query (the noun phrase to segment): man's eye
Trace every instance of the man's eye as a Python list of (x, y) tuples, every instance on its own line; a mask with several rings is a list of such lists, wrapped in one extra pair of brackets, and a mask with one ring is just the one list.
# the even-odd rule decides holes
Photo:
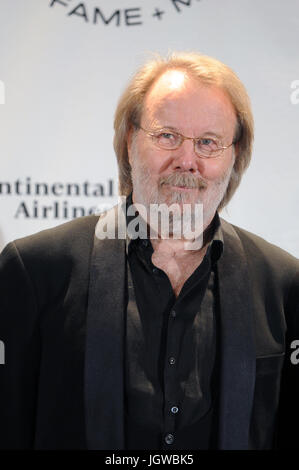
[(178, 140), (178, 136), (176, 134), (169, 132), (162, 132), (157, 135), (157, 140), (160, 146), (167, 148), (174, 148), (177, 144)]
[(163, 132), (165, 133), (160, 133), (158, 137), (161, 139), (170, 140), (171, 140), (175, 139), (175, 135), (171, 133), (167, 132)]
[(217, 151), (219, 146), (218, 147), (218, 142), (213, 139), (209, 138), (201, 138), (198, 143), (199, 147), (202, 149), (204, 149), (213, 152), (213, 151)]
[(200, 143), (203, 145), (208, 146), (216, 145), (214, 140), (207, 138), (202, 138), (204, 139), (200, 139)]

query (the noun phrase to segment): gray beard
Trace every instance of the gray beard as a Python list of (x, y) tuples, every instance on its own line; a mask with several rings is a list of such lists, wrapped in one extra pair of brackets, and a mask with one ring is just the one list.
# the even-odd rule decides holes
[[(202, 229), (205, 230), (211, 222), (226, 191), (233, 169), (229, 168), (222, 178), (208, 186), (208, 182), (202, 178), (186, 172), (177, 171), (165, 177), (160, 177), (158, 182), (153, 182), (150, 171), (145, 165), (141, 164), (138, 155), (134, 154), (132, 164), (132, 174), (133, 194), (134, 202), (142, 205), (146, 208), (147, 214), (150, 214), (150, 208), (153, 203), (157, 205), (164, 204), (170, 205), (175, 204), (180, 205), (189, 204), (191, 208), (186, 217), (182, 218), (182, 210), (178, 210), (170, 213), (168, 220), (163, 221), (169, 225), (169, 234), (175, 235), (179, 231), (183, 234), (191, 228), (194, 231), (196, 215), (198, 218), (198, 213), (195, 208), (196, 204), (203, 204), (203, 214)], [(166, 185), (178, 186), (190, 188), (197, 188), (199, 191), (199, 197), (194, 201), (190, 203), (190, 194), (174, 190), (163, 193), (163, 187)]]

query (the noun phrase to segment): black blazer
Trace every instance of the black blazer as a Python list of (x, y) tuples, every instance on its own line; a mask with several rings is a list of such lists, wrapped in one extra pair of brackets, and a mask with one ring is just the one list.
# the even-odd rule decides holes
[[(125, 240), (100, 240), (93, 236), (98, 217), (90, 215), (8, 244), (0, 256), (0, 338), (5, 344), (5, 364), (0, 366), (0, 448), (71, 449), (124, 449), (124, 334), (126, 274), (125, 251)], [(217, 265), (219, 289), (221, 323), (220, 328), (220, 376), (219, 449), (258, 449), (276, 447), (296, 447), (298, 441), (299, 399), (299, 366), (291, 363), (291, 342), (299, 338), (299, 263), (297, 259), (260, 238), (222, 220), (224, 239), (224, 252)]]

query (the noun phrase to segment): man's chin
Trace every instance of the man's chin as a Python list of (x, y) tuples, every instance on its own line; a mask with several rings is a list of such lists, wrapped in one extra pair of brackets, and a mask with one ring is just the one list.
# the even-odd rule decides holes
[(192, 204), (201, 203), (201, 200), (198, 188), (190, 188), (166, 185), (160, 188), (159, 195), (159, 203), (166, 203), (168, 206), (174, 203), (182, 205), (183, 204)]

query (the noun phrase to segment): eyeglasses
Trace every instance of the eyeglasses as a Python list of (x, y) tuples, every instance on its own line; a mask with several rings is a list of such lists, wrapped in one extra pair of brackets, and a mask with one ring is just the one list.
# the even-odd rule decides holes
[(226, 146), (222, 146), (221, 141), (214, 137), (201, 137), (195, 138), (183, 136), (183, 135), (177, 132), (171, 130), (165, 129), (154, 131), (150, 131), (145, 129), (139, 125), (136, 125), (137, 128), (142, 130), (149, 136), (151, 137), (155, 145), (161, 149), (170, 150), (175, 150), (179, 148), (185, 140), (192, 140), (194, 145), (194, 151), (199, 157), (208, 158), (213, 158), (220, 157), (225, 149), (229, 148), (237, 142), (233, 141), (230, 145)]

